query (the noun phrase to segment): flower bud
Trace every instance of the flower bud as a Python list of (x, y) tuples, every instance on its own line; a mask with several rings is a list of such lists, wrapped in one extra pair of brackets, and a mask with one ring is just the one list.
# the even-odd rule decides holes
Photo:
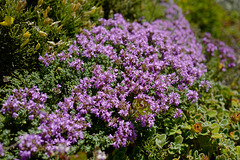
[(42, 31), (38, 31), (39, 34), (44, 37), (47, 37), (47, 33), (46, 33)]
[(43, 2), (43, 0), (38, 0), (38, 6), (41, 6)]
[(56, 42), (51, 41), (48, 41), (46, 42), (53, 46), (57, 45), (54, 43)]
[(0, 25), (7, 26), (11, 26), (9, 25), (13, 24), (14, 20), (14, 18), (10, 16), (6, 16), (3, 22), (0, 22)]
[(47, 10), (47, 13), (49, 13), (51, 9), (49, 5), (46, 10)]
[(48, 17), (47, 16), (47, 9), (45, 9), (43, 15), (44, 18)]
[(31, 36), (30, 32), (27, 31), (27, 32), (23, 34), (24, 39), (25, 38), (29, 38)]
[(35, 48), (36, 52), (40, 47), (40, 43), (38, 43)]
[(78, 2), (76, 5), (75, 11), (76, 10), (78, 10), (80, 8), (81, 4)]
[(89, 13), (94, 14), (96, 10), (96, 9), (95, 5), (94, 7), (91, 8), (91, 12)]
[(72, 6), (71, 11), (74, 12), (75, 11), (76, 5), (72, 3)]
[(60, 46), (58, 45), (63, 45), (65, 43), (61, 41), (63, 40), (60, 40), (60, 41), (55, 44), (57, 45)]
[(76, 12), (74, 12), (76, 11), (72, 12), (72, 15), (75, 19), (76, 15)]
[(63, 25), (60, 25), (57, 30), (58, 30), (58, 32), (61, 30)]
[(27, 3), (27, 2), (28, 1), (24, 0), (22, 2), (22, 9), (24, 9), (26, 7)]
[(54, 21), (52, 19), (48, 18), (47, 17), (44, 21), (44, 24), (50, 24)]
[(27, 3), (26, 0), (20, 0), (17, 5), (17, 6), (16, 10), (19, 11), (25, 8)]
[(57, 22), (53, 22), (50, 26), (55, 26), (53, 25), (58, 24), (62, 21), (55, 21)]
[(20, 48), (24, 47), (29, 41), (29, 39), (27, 39), (21, 44)]
[(63, 0), (62, 3), (63, 7), (66, 3), (66, 0)]
[(17, 5), (17, 6), (16, 10), (19, 11), (21, 10), (22, 2), (21, 0), (20, 0)]
[(25, 27), (22, 31), (23, 35), (26, 31), (26, 28)]
[(9, 81), (7, 76), (4, 76), (3, 81), (4, 82), (8, 82)]
[(220, 71), (223, 67), (223, 64), (221, 62), (219, 65), (219, 66)]

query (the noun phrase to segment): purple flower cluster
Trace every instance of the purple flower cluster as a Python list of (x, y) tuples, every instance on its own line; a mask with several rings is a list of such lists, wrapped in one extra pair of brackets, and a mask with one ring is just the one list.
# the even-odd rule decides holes
[[(184, 17), (179, 7), (172, 3), (169, 5), (165, 4), (167, 11), (167, 19), (163, 20), (156, 20), (152, 24), (145, 22), (142, 24), (136, 22), (130, 23), (125, 20), (120, 14), (115, 14), (113, 19), (100, 19), (101, 25), (88, 30), (84, 30), (77, 38), (70, 47), (67, 53), (62, 52), (58, 54), (56, 60), (65, 61), (73, 68), (80, 72), (84, 71), (83, 65), (87, 59), (95, 58), (99, 55), (106, 55), (111, 61), (116, 68), (109, 68), (106, 72), (101, 65), (95, 65), (92, 73), (92, 77), (85, 77), (80, 79), (79, 83), (72, 92), (71, 96), (65, 99), (64, 102), (59, 102), (59, 108), (58, 113), (50, 115), (56, 118), (47, 120), (42, 124), (40, 128), (52, 125), (53, 128), (45, 130), (53, 130), (56, 134), (50, 132), (49, 136), (53, 136), (57, 138), (56, 143), (67, 143), (64, 138), (62, 141), (57, 130), (62, 126), (62, 130), (67, 130), (63, 121), (59, 116), (64, 113), (65, 117), (64, 121), (69, 121), (67, 111), (72, 110), (76, 110), (80, 116), (75, 118), (83, 117), (88, 113), (93, 114), (106, 122), (108, 126), (116, 130), (114, 135), (108, 135), (113, 141), (115, 147), (125, 146), (127, 141), (135, 140), (136, 136), (136, 131), (133, 124), (136, 122), (140, 122), (144, 128), (146, 126), (150, 127), (154, 125), (155, 116), (163, 111), (167, 111), (170, 107), (175, 108), (181, 104), (181, 97), (187, 96), (190, 102), (194, 102), (198, 100), (198, 93), (190, 89), (196, 80), (200, 79), (202, 75), (206, 72), (206, 67), (203, 62), (205, 59), (202, 53), (202, 45), (198, 43), (187, 21)], [(69, 137), (72, 141), (68, 139), (69, 145), (78, 138), (84, 138), (75, 135), (69, 130)], [(174, 117), (181, 117), (182, 111), (177, 108)], [(94, 96), (87, 93), (89, 89), (93, 89), (97, 92)], [(44, 130), (43, 135), (48, 134)], [(69, 128), (76, 128), (74, 125)], [(59, 124), (61, 122), (63, 126)]]
[[(59, 103), (59, 107), (63, 110), (75, 109), (82, 117), (88, 113), (93, 114), (108, 123), (108, 126), (116, 129), (115, 135), (110, 135), (115, 147), (125, 146), (127, 141), (136, 138), (136, 133), (133, 122), (141, 122), (143, 127), (148, 126), (154, 126), (155, 116), (161, 112), (166, 111), (172, 106), (179, 106), (182, 96), (187, 96), (190, 101), (194, 102), (198, 100), (198, 93), (189, 89), (206, 71), (206, 67), (203, 62), (205, 59), (202, 53), (202, 46), (197, 41), (191, 29), (189, 24), (182, 14), (180, 9), (173, 4), (168, 6), (167, 12), (168, 16), (166, 20), (156, 20), (152, 24), (145, 22), (142, 24), (135, 22), (129, 23), (119, 14), (115, 14), (113, 19), (100, 19), (101, 25), (88, 30), (84, 30), (81, 34), (77, 36), (77, 40), (70, 47), (67, 53), (61, 53), (57, 56), (60, 61), (66, 61), (70, 66), (80, 72), (84, 71), (83, 66), (84, 62), (81, 57), (88, 59), (95, 58), (99, 55), (106, 55), (117, 68), (109, 68), (106, 72), (101, 65), (95, 65), (92, 73), (92, 77), (80, 79), (79, 83), (72, 92), (71, 96)], [(182, 111), (177, 108), (174, 117), (181, 117)], [(95, 95), (91, 95), (86, 92), (90, 89), (93, 89), (97, 91)], [(133, 106), (133, 101), (128, 99), (130, 97), (138, 104)], [(122, 78), (117, 80), (118, 75)]]
[(134, 141), (132, 140), (136, 138), (136, 135), (133, 124), (130, 122), (125, 122), (124, 120), (120, 120), (119, 118), (118, 123), (114, 123), (118, 125), (113, 125), (115, 129), (116, 127), (117, 129), (117, 130), (112, 137), (112, 135), (109, 135), (109, 138), (113, 140), (114, 142), (112, 145), (116, 148), (118, 148), (122, 146), (126, 146), (128, 140), (132, 141)]
[(91, 126), (90, 124), (85, 121), (85, 118), (80, 116), (80, 114), (69, 114), (67, 109), (63, 110), (65, 111), (61, 111), (57, 110), (56, 113), (45, 114), (41, 114), (41, 125), (37, 128), (42, 131), (40, 135), (43, 140), (44, 140), (45, 146), (45, 150), (49, 152), (50, 153), (53, 151), (55, 151), (58, 144), (64, 144), (68, 146), (77, 142), (77, 140), (85, 138), (84, 137), (82, 131)]
[(198, 96), (198, 92), (196, 91), (190, 90), (189, 89), (187, 94), (186, 94), (188, 98), (188, 100), (192, 100), (192, 104), (193, 103), (197, 101), (199, 97)]
[(72, 56), (69, 51), (69, 54), (67, 54), (63, 52), (61, 52), (61, 53), (56, 56), (61, 60), (59, 61), (65, 61), (67, 59), (72, 57)]
[[(20, 153), (21, 159), (27, 159), (31, 157), (32, 153), (37, 153), (41, 150), (45, 152), (49, 155), (53, 155), (54, 152), (58, 152), (57, 149), (60, 144), (66, 145), (67, 147), (77, 142), (77, 140), (84, 138), (82, 131), (87, 129), (87, 127), (91, 127), (90, 123), (86, 122), (84, 117), (81, 116), (82, 113), (71, 114), (69, 113), (73, 107), (74, 103), (71, 98), (67, 98), (62, 102), (58, 102), (59, 109), (53, 112), (49, 113), (45, 111), (45, 103), (47, 99), (47, 95), (38, 91), (40, 90), (34, 85), (32, 89), (24, 88), (26, 89), (13, 90), (13, 94), (5, 101), (1, 110), (2, 114), (9, 114), (16, 119), (18, 116), (18, 112), (22, 109), (27, 110), (28, 117), (31, 121), (34, 117), (35, 118), (39, 119), (41, 125), (37, 128), (42, 132), (39, 134), (25, 134), (19, 137), (19, 145)], [(60, 85), (57, 85), (57, 89), (61, 87)]]
[[(74, 144), (80, 139), (84, 139), (83, 131), (94, 125), (89, 122), (86, 117), (90, 115), (103, 120), (113, 133), (108, 135), (112, 141), (114, 147), (118, 148), (126, 145), (128, 141), (133, 141), (137, 135), (137, 131), (134, 126), (136, 123), (140, 123), (143, 127), (152, 127), (155, 122), (155, 118), (157, 114), (162, 114), (170, 110), (173, 114), (174, 118), (181, 117), (184, 112), (180, 109), (183, 98), (187, 97), (189, 104), (198, 101), (199, 95), (197, 91), (193, 90), (195, 82), (199, 81), (206, 71), (206, 65), (202, 62), (206, 59), (202, 53), (202, 45), (198, 43), (191, 29), (189, 24), (181, 12), (180, 8), (170, 1), (170, 4), (164, 3), (167, 8), (167, 18), (164, 20), (157, 20), (151, 23), (145, 22), (141, 24), (136, 22), (130, 23), (125, 20), (121, 14), (115, 14), (113, 19), (100, 19), (101, 25), (88, 30), (84, 30), (77, 38), (70, 47), (66, 53), (62, 52), (57, 55), (49, 54), (39, 58), (47, 67), (52, 64), (54, 65), (55, 61), (59, 61), (67, 67), (81, 73), (85, 71), (84, 65), (89, 61), (94, 61), (100, 55), (107, 56), (112, 64), (109, 68), (98, 63), (92, 67), (91, 76), (87, 77), (79, 78), (79, 82), (72, 90), (70, 95), (65, 96), (64, 100), (57, 103), (57, 110), (51, 111), (45, 111), (47, 95), (39, 92), (38, 88), (14, 90), (12, 95), (5, 102), (2, 108), (2, 113), (7, 113), (16, 118), (20, 109), (26, 109), (29, 114), (29, 119), (37, 118), (41, 121), (38, 129), (42, 132), (36, 135), (29, 134), (19, 137), (20, 141), (19, 146), (21, 159), (28, 159), (33, 152), (38, 152), (39, 149), (43, 149), (49, 156), (56, 152), (63, 153), (62, 146), (67, 148)], [(220, 43), (219, 49), (223, 58), (235, 59), (228, 55), (229, 50)], [(205, 87), (207, 91), (210, 86), (209, 81), (202, 81), (199, 87)], [(209, 44), (208, 52), (214, 52), (216, 49), (215, 44)], [(57, 93), (61, 93), (59, 84), (52, 90)]]
[(46, 52), (44, 57), (40, 56), (39, 58), (39, 62), (40, 61), (44, 63), (46, 67), (50, 65), (56, 58), (57, 57), (53, 54), (48, 54)]
[(169, 104), (173, 104), (177, 106), (179, 105), (180, 101), (180, 95), (176, 93), (172, 92), (171, 94), (170, 92), (169, 99)]
[(44, 110), (44, 104), (47, 100), (47, 95), (44, 93), (39, 92), (39, 89), (35, 86), (32, 87), (34, 88), (28, 89), (28, 88), (16, 90), (15, 88), (13, 91), (13, 95), (10, 95), (8, 98), (4, 103), (2, 108), (1, 111), (3, 114), (7, 113), (11, 115), (13, 116), (11, 117), (17, 118), (18, 116), (18, 111), (21, 109), (26, 109), (28, 112), (29, 119), (31, 120), (35, 117), (39, 117), (38, 116), (43, 108)]
[(82, 69), (82, 65), (85, 63), (79, 59), (75, 59), (73, 62), (69, 63), (69, 66), (76, 69), (78, 72), (81, 68), (83, 72), (85, 70)]
[(199, 85), (200, 88), (205, 88), (207, 93), (209, 90), (210, 87), (211, 89), (211, 85), (209, 81), (207, 80), (205, 81), (201, 81)]
[(4, 144), (0, 143), (0, 156), (4, 156), (4, 152), (3, 145)]
[(182, 115), (183, 111), (181, 109), (177, 108), (176, 111), (173, 116), (174, 118), (181, 117), (182, 117)]
[(206, 46), (206, 51), (212, 56), (214, 56), (215, 52), (219, 54), (216, 55), (219, 57), (221, 65), (220, 68), (222, 71), (226, 71), (226, 69), (227, 67), (232, 68), (230, 67), (234, 67), (237, 65), (233, 62), (237, 59), (236, 58), (234, 54), (234, 50), (225, 44), (224, 42), (216, 40), (212, 38), (210, 33), (205, 33), (205, 35), (203, 39), (202, 40), (203, 42)]
[(41, 136), (33, 134), (25, 134), (21, 136), (20, 135), (19, 140), (20, 142), (18, 146), (20, 150), (20, 153), (19, 154), (21, 158), (21, 160), (25, 160), (31, 157), (31, 153), (34, 152), (36, 153), (37, 152), (42, 148), (42, 145), (44, 141), (42, 140)]

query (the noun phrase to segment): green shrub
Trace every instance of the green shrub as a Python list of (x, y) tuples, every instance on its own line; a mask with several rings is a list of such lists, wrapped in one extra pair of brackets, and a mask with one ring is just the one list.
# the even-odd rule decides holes
[(193, 1), (189, 0), (175, 0), (177, 4), (181, 7), (186, 17), (192, 25), (198, 28), (199, 28), (202, 33), (208, 32), (212, 34), (213, 36), (214, 37), (219, 38), (219, 37), (222, 33), (223, 23), (224, 21), (227, 17), (227, 11), (226, 11), (213, 0), (197, 0)]
[[(220, 40), (224, 42), (233, 48), (238, 60), (239, 59), (240, 47), (240, 29), (239, 31), (240, 22), (239, 18), (240, 16), (237, 11), (227, 11), (221, 6), (213, 0), (193, 0), (195, 1), (189, 0), (175, 0), (176, 3), (181, 7), (184, 14), (191, 24), (194, 29), (197, 33), (204, 34), (204, 32), (209, 32), (215, 38)], [(233, 69), (223, 73), (219, 72), (219, 68), (220, 62), (216, 56), (215, 59), (213, 59), (208, 63), (210, 72), (212, 72), (214, 76), (213, 78), (217, 81), (222, 81), (224, 84), (229, 86), (236, 90), (240, 91), (239, 64)]]
[(53, 0), (47, 0), (31, 1), (21, 0), (19, 1), (12, 0), (8, 1), (1, 1), (0, 9), (1, 9), (0, 19), (3, 23), (5, 18), (9, 16), (13, 18), (13, 23), (8, 25), (0, 24), (0, 34), (1, 38), (0, 41), (1, 45), (0, 52), (0, 72), (1, 78), (0, 84), (2, 89), (4, 86), (3, 82), (4, 76), (10, 76), (16, 70), (22, 73), (25, 69), (30, 72), (39, 70), (40, 67), (38, 57), (48, 52), (60, 52), (69, 45), (72, 37), (81, 32), (82, 28), (90, 28), (95, 25), (98, 19), (102, 17), (103, 13), (101, 7), (98, 7), (98, 4), (92, 1), (78, 0), (79, 1)]

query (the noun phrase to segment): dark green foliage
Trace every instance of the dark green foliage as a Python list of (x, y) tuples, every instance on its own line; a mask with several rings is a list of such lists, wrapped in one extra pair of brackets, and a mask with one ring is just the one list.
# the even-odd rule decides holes
[(215, 0), (197, 0), (193, 1), (189, 0), (175, 0), (178, 5), (182, 8), (183, 12), (188, 20), (189, 20), (191, 24), (195, 25), (200, 29), (202, 33), (206, 32), (210, 32), (215, 37), (219, 37), (221, 33), (221, 30), (223, 26), (223, 20), (226, 18), (227, 12), (216, 3)]
[[(0, 86), (3, 88), (7, 80), (3, 77), (13, 75), (15, 70), (19, 71), (21, 74), (25, 70), (30, 72), (37, 71), (40, 69), (38, 58), (41, 55), (55, 51), (55, 52), (59, 52), (67, 48), (67, 45), (76, 34), (81, 32), (82, 28), (89, 28), (96, 23), (101, 16), (102, 11), (98, 4), (91, 1), (57, 1), (53, 0), (39, 1), (22, 1), (11, 1), (1, 2), (0, 8), (1, 12), (0, 17), (0, 21), (3, 21), (6, 16), (10, 16), (14, 18), (13, 24), (6, 26), (0, 25), (0, 41), (1, 45), (0, 52), (1, 53), (0, 58)], [(40, 45), (37, 50), (35, 46)], [(26, 35), (27, 31), (30, 35)]]

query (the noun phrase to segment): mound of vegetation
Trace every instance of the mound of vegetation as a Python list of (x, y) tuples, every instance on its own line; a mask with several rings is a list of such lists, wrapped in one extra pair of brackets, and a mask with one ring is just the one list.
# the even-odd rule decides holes
[[(240, 107), (238, 92), (234, 92), (220, 83), (214, 81), (213, 76), (218, 73), (223, 74), (228, 70), (236, 65), (234, 51), (224, 43), (211, 37), (209, 33), (199, 37), (191, 30), (190, 25), (183, 15), (180, 8), (171, 1), (159, 3), (164, 9), (163, 17), (150, 23), (143, 18), (133, 22), (128, 22), (119, 12), (111, 19), (99, 18), (98, 25), (83, 29), (70, 43), (59, 52), (53, 50), (40, 55), (37, 59), (39, 64), (38, 71), (15, 72), (16, 77), (10, 76), (5, 77), (8, 84), (0, 93), (7, 96), (3, 98), (0, 118), (0, 156), (4, 159), (93, 159), (97, 160), (104, 159), (211, 159), (240, 159), (239, 133)], [(15, 20), (11, 17), (7, 17), (2, 24), (10, 24)], [(25, 30), (23, 36), (27, 37), (30, 33)], [(42, 1), (32, 9), (38, 9)], [(96, 12), (93, 7), (90, 14)]]

